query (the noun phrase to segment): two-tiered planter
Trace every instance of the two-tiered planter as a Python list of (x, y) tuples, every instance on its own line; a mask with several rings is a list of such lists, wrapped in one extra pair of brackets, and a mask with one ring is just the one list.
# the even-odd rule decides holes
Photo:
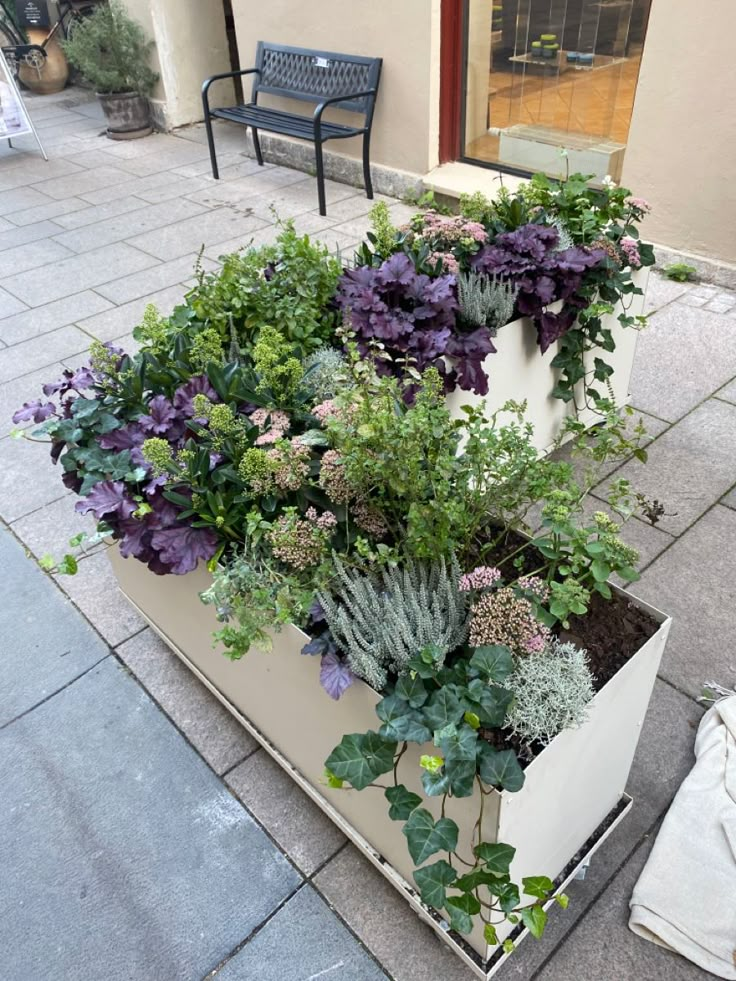
[[(218, 627), (213, 608), (200, 603), (197, 595), (211, 583), (205, 566), (186, 576), (155, 576), (138, 562), (121, 558), (116, 547), (108, 553), (121, 589), (167, 644), (406, 898), (416, 910), (483, 979), (499, 967), (504, 956), (485, 944), (480, 927), (465, 939), (450, 933), (439, 915), (423, 906), (411, 883), (413, 867), (400, 824), (389, 819), (381, 792), (330, 789), (324, 781), (324, 761), (345, 734), (376, 728), (375, 708), (380, 696), (359, 680), (335, 703), (319, 686), (319, 659), (300, 655), (308, 636), (291, 625), (274, 636), (273, 650), (267, 654), (253, 649), (243, 661), (231, 662), (212, 646), (212, 632)], [(525, 785), (519, 793), (495, 792), (486, 800), (481, 838), (486, 841), (505, 841), (518, 849), (511, 869), (515, 880), (544, 873), (562, 886), (623, 815), (627, 799), (624, 791), (670, 625), (668, 617), (638, 600), (631, 600), (659, 623), (657, 631), (594, 698), (587, 723), (579, 729), (564, 731), (527, 767)], [(469, 851), (479, 806), (476, 798), (450, 799), (447, 814), (460, 826), (460, 850)], [(432, 747), (414, 748), (416, 785), (408, 788), (420, 792), (418, 756)], [(429, 798), (422, 805), (438, 811), (438, 798)]]

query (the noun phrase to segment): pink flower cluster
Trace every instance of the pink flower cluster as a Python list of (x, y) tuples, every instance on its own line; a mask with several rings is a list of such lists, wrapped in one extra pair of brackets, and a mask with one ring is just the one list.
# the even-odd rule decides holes
[(439, 259), (442, 264), (442, 273), (456, 275), (459, 271), (459, 264), (453, 253), (435, 251), (430, 254), (429, 261), (431, 265), (435, 265)]
[(649, 213), (652, 209), (650, 204), (646, 199), (635, 197), (629, 197), (626, 202), (630, 207), (638, 209), (645, 213)]
[(620, 241), (620, 247), (625, 257), (627, 262), (632, 268), (637, 269), (641, 267), (641, 261), (638, 244), (636, 240), (627, 236), (623, 236)]
[(322, 457), (319, 478), (319, 484), (334, 503), (341, 504), (347, 503), (354, 495), (354, 491), (349, 484), (345, 475), (344, 468), (338, 451), (330, 449), (326, 451)]
[(527, 576), (519, 579), (517, 583), (518, 587), (533, 594), (542, 604), (548, 600), (550, 593), (547, 583), (541, 578), (534, 576)]
[(309, 521), (314, 523), (321, 531), (328, 532), (335, 528), (337, 524), (337, 519), (333, 512), (329, 511), (325, 511), (320, 515), (314, 507), (310, 506), (306, 511), (305, 516)]
[(328, 399), (318, 404), (311, 410), (311, 414), (316, 417), (319, 421), (323, 423), (328, 419), (338, 417), (340, 411), (334, 400)]
[(451, 241), (458, 241), (464, 239), (471, 239), (476, 242), (484, 244), (487, 240), (487, 232), (481, 223), (465, 220), (462, 216), (444, 216), (430, 210), (423, 215), (423, 227), (419, 233), (423, 238), (428, 239), (438, 237)]
[[(271, 410), (263, 408), (258, 408), (251, 414), (250, 421), (261, 429), (261, 434), (256, 438), (255, 445), (259, 446), (272, 444), (283, 437), (289, 428), (290, 422), (288, 414), (280, 410)], [(269, 419), (271, 424), (268, 429), (264, 429)]]
[(457, 587), (463, 592), (486, 589), (492, 587), (501, 577), (501, 573), (499, 569), (495, 567), (479, 566), (461, 576)]
[(319, 563), (325, 554), (330, 535), (337, 523), (336, 516), (328, 510), (319, 515), (314, 507), (310, 507), (302, 518), (293, 512), (282, 514), (275, 523), (268, 536), (275, 556), (294, 568), (301, 571)]
[(483, 594), (473, 606), (471, 612), (469, 641), (472, 646), (494, 645), (498, 644), (506, 646), (517, 655), (526, 655), (543, 650), (550, 638), (550, 630), (535, 618), (532, 605), (529, 600), (518, 596), (511, 586)]
[(388, 526), (382, 513), (375, 507), (363, 501), (355, 501), (351, 507), (351, 514), (356, 525), (369, 534), (378, 539), (383, 538), (386, 534), (388, 530)]
[(267, 451), (267, 456), (271, 464), (273, 481), (279, 489), (295, 491), (299, 489), (309, 473), (309, 466), (310, 452), (309, 447), (302, 443), (298, 436), (288, 441), (282, 440), (278, 445)]

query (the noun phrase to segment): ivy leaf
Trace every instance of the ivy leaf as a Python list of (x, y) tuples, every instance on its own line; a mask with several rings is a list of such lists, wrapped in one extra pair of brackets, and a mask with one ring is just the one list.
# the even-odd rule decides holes
[(513, 792), (519, 791), (524, 783), (524, 774), (513, 750), (496, 751), (486, 742), (480, 741), (478, 745), (478, 770), (481, 780), (488, 785), (501, 788)]
[(496, 929), (491, 923), (485, 925), (484, 930), (484, 941), (490, 946), (498, 945), (499, 941)]
[(424, 770), (421, 775), (422, 785), (427, 796), (440, 796), (446, 793), (450, 790), (450, 780), (444, 768), (438, 771), (428, 770)]
[(520, 902), (520, 896), (518, 887), (512, 883), (509, 882), (489, 887), (491, 892), (498, 898), (500, 907), (504, 913), (510, 913), (518, 907)]
[(409, 703), (412, 708), (419, 708), (426, 702), (428, 695), (427, 689), (419, 675), (405, 674), (398, 678), (395, 688), (395, 694)]
[(537, 939), (541, 938), (547, 921), (547, 913), (541, 905), (535, 905), (527, 908), (523, 908), (520, 912), (522, 921), (532, 935)]
[(509, 706), (513, 698), (513, 693), (506, 689), (496, 685), (491, 686), (480, 679), (474, 679), (469, 684), (466, 690), (466, 701), (482, 723), (489, 728), (501, 727), (504, 723)]
[(453, 694), (445, 689), (439, 689), (432, 696), (423, 713), (424, 721), (435, 731), (443, 729), (449, 725), (456, 724), (462, 719), (464, 710), (458, 698)]
[(459, 933), (466, 934), (472, 932), (472, 916), (477, 915), (481, 908), (478, 899), (471, 893), (462, 893), (462, 894), (450, 897), (446, 900), (445, 907), (450, 917), (451, 926)]
[(446, 763), (452, 760), (476, 761), (478, 734), (474, 729), (467, 725), (463, 725), (441, 741), (440, 746), (445, 755)]
[(449, 781), (450, 788), (454, 796), (459, 797), (467, 797), (472, 796), (473, 792), (476, 773), (476, 765), (475, 761), (452, 759), (446, 759), (445, 764), (445, 773)]
[(467, 873), (456, 880), (455, 887), (463, 891), (474, 891), (481, 886), (490, 886), (498, 881), (498, 877), (493, 873), (482, 867)]
[(432, 738), (432, 732), (422, 722), (421, 716), (416, 711), (411, 709), (408, 702), (394, 694), (382, 699), (376, 707), (376, 713), (383, 722), (378, 734), (387, 739), (392, 739), (396, 741), (408, 741), (420, 743), (426, 742)]
[(473, 676), (498, 683), (502, 683), (510, 676), (514, 669), (513, 657), (509, 648), (503, 645), (490, 645), (477, 648), (471, 658), (469, 664)]
[(555, 896), (554, 898), (558, 905), (563, 909), (567, 909), (569, 904), (569, 898), (566, 894), (562, 893)]
[(422, 808), (414, 810), (402, 830), (407, 839), (410, 854), (416, 865), (420, 865), (432, 855), (440, 851), (452, 852), (456, 849), (458, 837), (458, 827), (455, 822), (447, 818), (440, 818), (436, 823), (429, 811)]
[(499, 842), (495, 843), (483, 842), (474, 848), (474, 855), (483, 862), (487, 870), (499, 876), (505, 876), (509, 874), (511, 864), (516, 852), (515, 847)]
[(536, 876), (534, 877), (527, 877), (522, 879), (522, 886), (525, 894), (540, 899), (545, 900), (554, 889), (554, 885), (551, 879), (545, 876)]
[(447, 897), (446, 888), (454, 883), (456, 878), (456, 872), (447, 861), (442, 859), (432, 864), (416, 870), (413, 877), (419, 889), (422, 900), (428, 905), (436, 909), (441, 909), (445, 905)]
[(326, 761), (326, 766), (336, 777), (348, 781), (355, 790), (363, 790), (379, 776), (393, 768), (396, 742), (386, 740), (373, 731), (367, 733), (345, 735)]
[(406, 820), (415, 809), (420, 805), (422, 800), (420, 796), (411, 792), (403, 784), (396, 785), (398, 786), (386, 788), (385, 795), (390, 804), (389, 813), (389, 817), (393, 820)]

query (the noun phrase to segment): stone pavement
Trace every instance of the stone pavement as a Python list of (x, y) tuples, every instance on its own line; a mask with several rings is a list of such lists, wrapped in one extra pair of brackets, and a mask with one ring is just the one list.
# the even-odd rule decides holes
[[(260, 170), (244, 151), (243, 130), (223, 127), (219, 142), (223, 180), (212, 182), (202, 127), (117, 145), (104, 139), (98, 105), (82, 90), (27, 101), (50, 157), (46, 165), (25, 137), (15, 150), (0, 148), (0, 555), (6, 587), (0, 614), (0, 787), (0, 910), (0, 977), (16, 980), (183, 981), (211, 976), (252, 981), (304, 981), (323, 977), (343, 981), (470, 981), (471, 975), (417, 918), (396, 893), (163, 645), (118, 594), (101, 547), (82, 559), (78, 576), (53, 582), (25, 558), (58, 553), (83, 525), (41, 445), (10, 439), (10, 413), (67, 365), (79, 364), (92, 337), (132, 347), (131, 331), (149, 301), (167, 313), (183, 294), (202, 244), (204, 268), (250, 239), (264, 243), (276, 233), (270, 204), (302, 230), (347, 253), (364, 234), (370, 202), (356, 189), (328, 181), (328, 217), (318, 216), (315, 181), (302, 173), (271, 165)], [(736, 589), (736, 296), (712, 287), (672, 283), (654, 276), (649, 289), (650, 326), (640, 337), (632, 390), (653, 440), (647, 467), (630, 461), (620, 471), (666, 505), (667, 515), (655, 529), (634, 518), (626, 534), (642, 553), (646, 570), (633, 591), (676, 618), (628, 788), (636, 806), (594, 860), (586, 879), (570, 886), (570, 909), (553, 917), (543, 942), (526, 941), (498, 977), (542, 981), (694, 981), (704, 973), (632, 935), (626, 928), (627, 899), (668, 804), (691, 764), (694, 732), (702, 711), (695, 700), (703, 681), (736, 682), (732, 613)], [(411, 210), (391, 201), (396, 222)]]

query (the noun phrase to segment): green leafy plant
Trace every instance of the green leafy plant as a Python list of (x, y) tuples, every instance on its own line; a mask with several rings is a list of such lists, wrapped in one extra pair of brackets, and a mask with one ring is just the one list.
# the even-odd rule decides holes
[(143, 29), (136, 21), (132, 20), (119, 0), (111, 0), (104, 4), (99, 4), (91, 15), (79, 21), (69, 39), (62, 42), (62, 46), (69, 61), (99, 93), (124, 93), (133, 92), (142, 96), (150, 95), (159, 77), (150, 67), (149, 57), (153, 42), (147, 39)]
[(696, 268), (685, 263), (674, 263), (667, 266), (662, 270), (664, 275), (671, 280), (679, 282), (686, 282), (694, 280), (697, 276), (697, 272)]

